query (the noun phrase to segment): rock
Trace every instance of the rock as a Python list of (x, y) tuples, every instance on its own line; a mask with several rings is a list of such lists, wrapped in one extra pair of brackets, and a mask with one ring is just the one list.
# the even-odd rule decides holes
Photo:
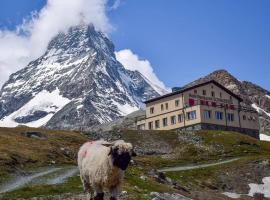
[(180, 194), (176, 193), (171, 194), (167, 193), (161, 193), (155, 192), (151, 192), (150, 195), (152, 199), (153, 200), (191, 200), (191, 199)]
[(144, 176), (140, 176), (140, 179), (144, 181), (146, 180), (146, 177)]
[(33, 131), (34, 132), (22, 132), (21, 135), (22, 135), (29, 138), (41, 139), (45, 139), (45, 138), (41, 132), (37, 132)]

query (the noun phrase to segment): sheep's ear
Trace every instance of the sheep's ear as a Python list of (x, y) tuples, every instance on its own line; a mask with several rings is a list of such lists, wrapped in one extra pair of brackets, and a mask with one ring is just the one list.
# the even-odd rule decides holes
[(132, 149), (131, 155), (132, 157), (136, 157), (137, 156), (136, 152)]

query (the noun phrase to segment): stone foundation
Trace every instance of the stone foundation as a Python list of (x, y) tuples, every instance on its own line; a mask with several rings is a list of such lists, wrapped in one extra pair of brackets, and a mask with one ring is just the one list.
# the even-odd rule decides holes
[(197, 124), (185, 127), (186, 128), (181, 128), (181, 130), (190, 130), (188, 131), (195, 130), (217, 130), (232, 131), (237, 132), (250, 136), (254, 138), (259, 139), (259, 130), (248, 129), (244, 128), (235, 127), (219, 125), (212, 124), (200, 123), (201, 124)]

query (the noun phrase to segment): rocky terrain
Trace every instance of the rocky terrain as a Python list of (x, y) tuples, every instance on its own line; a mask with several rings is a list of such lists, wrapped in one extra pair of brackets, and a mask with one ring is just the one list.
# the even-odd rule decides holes
[(9, 79), (3, 86), (0, 92), (0, 126), (16, 127), (18, 125), (24, 125), (32, 127), (36, 127), (45, 126), (51, 129), (71, 129), (84, 130), (99, 124), (112, 121), (139, 109), (143, 107), (143, 101), (150, 98), (163, 94), (166, 90), (157, 86), (137, 71), (126, 70), (121, 63), (116, 60), (113, 43), (102, 33), (95, 30), (94, 26), (80, 25), (69, 29), (66, 33), (59, 33), (49, 44), (45, 53), (39, 58), (31, 62), (23, 69), (11, 75)]
[(215, 80), (225, 87), (241, 97), (244, 101), (243, 101), (242, 105), (252, 107), (257, 110), (260, 115), (260, 118), (261, 132), (270, 135), (270, 92), (255, 84), (247, 81), (241, 81), (235, 78), (235, 77), (225, 70), (219, 70), (213, 72), (206, 76), (192, 82), (184, 86), (184, 87), (188, 87), (203, 82), (210, 80)]

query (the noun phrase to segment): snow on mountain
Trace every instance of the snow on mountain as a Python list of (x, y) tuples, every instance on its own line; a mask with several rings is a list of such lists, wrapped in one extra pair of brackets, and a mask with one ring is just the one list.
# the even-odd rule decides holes
[(49, 128), (66, 129), (87, 129), (92, 126), (111, 121), (136, 110), (143, 107), (143, 102), (147, 99), (159, 96), (161, 90), (152, 84), (138, 71), (128, 70), (116, 59), (112, 42), (102, 33), (95, 30), (94, 26), (80, 25), (69, 29), (67, 33), (59, 33), (49, 44), (45, 53), (39, 58), (31, 62), (23, 69), (11, 75), (9, 79), (3, 86), (0, 92), (0, 126), (16, 126), (20, 124), (37, 127), (40, 126), (45, 126)]
[(253, 102), (252, 107), (259, 113), (263, 113), (270, 117), (270, 113), (267, 112), (258, 106), (254, 103)]
[[(64, 106), (70, 102), (70, 100), (61, 96), (58, 88), (57, 89), (51, 92), (44, 90), (33, 96), (35, 97), (31, 99), (31, 100), (18, 110), (0, 120), (0, 127), (14, 127), (20, 124), (20, 125), (24, 125), (32, 127), (39, 127), (47, 123), (55, 113), (62, 109)], [(34, 121), (30, 121), (32, 117), (36, 117)]]

